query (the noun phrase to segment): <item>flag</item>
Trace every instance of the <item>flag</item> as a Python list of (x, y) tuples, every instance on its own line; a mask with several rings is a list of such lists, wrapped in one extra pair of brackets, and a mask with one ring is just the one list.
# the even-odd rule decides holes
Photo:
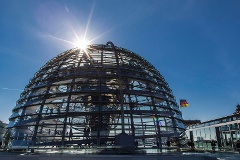
[(188, 107), (188, 103), (185, 99), (181, 99), (183, 100), (180, 100), (180, 106), (183, 107)]

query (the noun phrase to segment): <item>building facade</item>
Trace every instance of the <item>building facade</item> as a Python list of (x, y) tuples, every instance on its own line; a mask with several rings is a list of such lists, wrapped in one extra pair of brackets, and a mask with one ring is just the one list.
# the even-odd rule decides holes
[(186, 134), (189, 140), (193, 141), (195, 143), (195, 147), (200, 148), (206, 149), (211, 148), (211, 141), (214, 140), (217, 142), (217, 146), (219, 149), (224, 148), (228, 148), (230, 149), (235, 148), (236, 141), (240, 139), (240, 114), (236, 112), (234, 114), (227, 116), (207, 121), (198, 124), (192, 125), (187, 127)]
[(1, 121), (0, 122), (0, 147), (2, 144), (3, 136), (5, 132), (5, 130), (6, 124)]

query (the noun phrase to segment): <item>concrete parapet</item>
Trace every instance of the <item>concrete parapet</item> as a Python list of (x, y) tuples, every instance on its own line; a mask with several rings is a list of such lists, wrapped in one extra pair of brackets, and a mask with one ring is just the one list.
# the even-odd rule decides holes
[(147, 160), (145, 159), (152, 160), (197, 160), (217, 160), (217, 158), (215, 157), (211, 157), (199, 155), (2, 155), (1, 157), (0, 155), (0, 160), (114, 160), (112, 159), (117, 160)]

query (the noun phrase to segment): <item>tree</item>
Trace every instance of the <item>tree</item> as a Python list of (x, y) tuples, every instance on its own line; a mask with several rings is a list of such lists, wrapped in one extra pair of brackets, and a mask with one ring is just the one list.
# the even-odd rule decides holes
[(238, 104), (237, 104), (235, 112), (235, 114), (240, 114), (240, 105)]

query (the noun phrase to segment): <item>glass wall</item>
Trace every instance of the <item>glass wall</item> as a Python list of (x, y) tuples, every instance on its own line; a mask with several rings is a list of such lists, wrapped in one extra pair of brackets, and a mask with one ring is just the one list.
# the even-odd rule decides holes
[(230, 116), (224, 117), (220, 119), (212, 120), (213, 121), (204, 122), (200, 124), (188, 127), (186, 133), (186, 134), (189, 140), (190, 138), (190, 132), (192, 132), (193, 136), (192, 140), (194, 141), (196, 148), (198, 148), (211, 149), (211, 145), (210, 141), (213, 140), (217, 141), (217, 147), (230, 148), (228, 149), (234, 148), (236, 143), (240, 138), (240, 124), (238, 120), (239, 119), (239, 115), (232, 115)]
[(116, 48), (110, 41), (105, 45), (89, 45), (85, 51), (78, 48), (69, 50), (59, 55), (48, 62), (39, 70), (29, 82), (22, 93), (9, 119), (10, 122), (7, 128), (11, 134), (10, 135), (8, 146), (11, 149), (25, 148), (39, 146), (101, 146), (106, 147), (113, 146), (122, 146), (121, 141), (114, 140), (126, 133), (132, 140), (128, 142), (131, 147), (142, 142), (146, 142), (142, 146), (147, 147), (160, 146), (170, 137), (179, 137), (185, 130), (181, 112), (171, 90), (161, 74), (148, 62), (138, 55), (122, 48)]

